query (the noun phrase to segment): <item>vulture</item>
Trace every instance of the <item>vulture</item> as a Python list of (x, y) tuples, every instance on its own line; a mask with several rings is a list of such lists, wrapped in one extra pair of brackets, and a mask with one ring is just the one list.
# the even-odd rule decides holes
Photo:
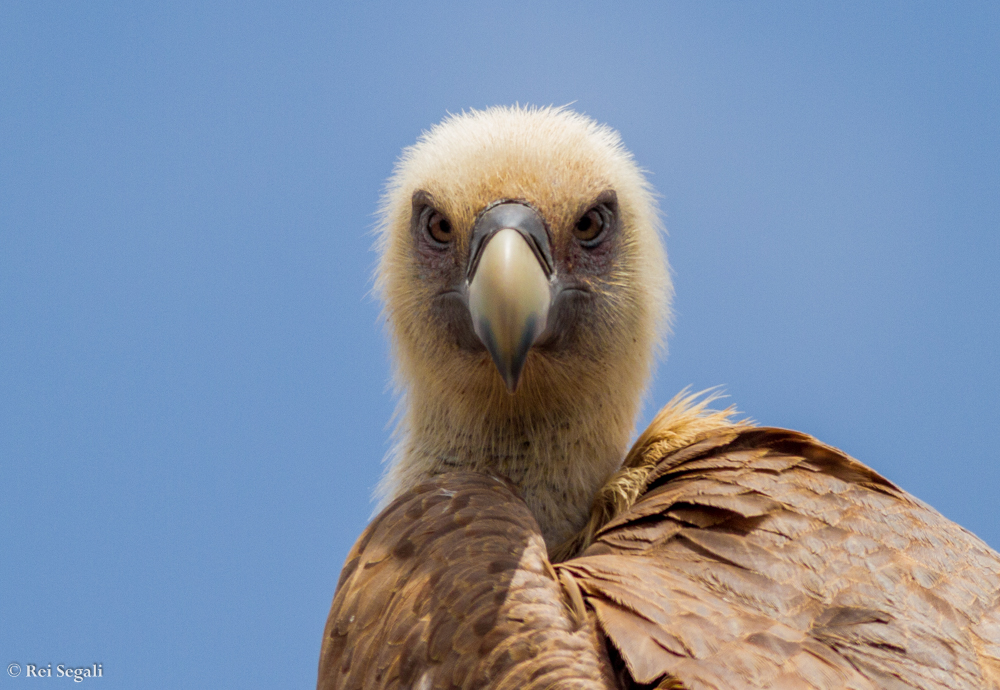
[(341, 572), (321, 644), (318, 689), (755, 688), (1000, 689), (1000, 553), (854, 458), (801, 432), (764, 427), (708, 407), (712, 397), (678, 394), (630, 446), (635, 418), (667, 326), (672, 291), (654, 192), (615, 131), (567, 108), (500, 107), (450, 116), (405, 150), (387, 186), (382, 208), (376, 283), (392, 344), (400, 405), (390, 463), (380, 486), (382, 508), (354, 545)]

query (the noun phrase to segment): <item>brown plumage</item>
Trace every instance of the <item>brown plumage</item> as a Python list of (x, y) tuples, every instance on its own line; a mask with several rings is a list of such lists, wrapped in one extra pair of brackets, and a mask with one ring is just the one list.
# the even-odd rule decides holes
[(387, 193), (379, 282), (396, 351), (402, 403), (398, 447), (382, 491), (391, 502), (363, 533), (345, 563), (324, 635), (319, 688), (1000, 688), (1000, 556), (983, 542), (843, 453), (799, 432), (755, 427), (684, 395), (674, 399), (626, 453), (635, 413), (667, 312), (670, 289), (650, 192), (614, 133), (566, 110), (499, 109), (450, 118), (405, 154)]

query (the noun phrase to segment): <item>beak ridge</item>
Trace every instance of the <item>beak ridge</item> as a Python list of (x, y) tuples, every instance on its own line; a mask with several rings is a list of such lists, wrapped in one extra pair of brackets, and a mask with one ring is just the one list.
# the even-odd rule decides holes
[(530, 348), (545, 329), (551, 300), (550, 284), (546, 272), (526, 238), (516, 228), (502, 228), (485, 240), (486, 244), (480, 248), (474, 273), (468, 285), (469, 310), (475, 332), (490, 354), (510, 393), (516, 391)]

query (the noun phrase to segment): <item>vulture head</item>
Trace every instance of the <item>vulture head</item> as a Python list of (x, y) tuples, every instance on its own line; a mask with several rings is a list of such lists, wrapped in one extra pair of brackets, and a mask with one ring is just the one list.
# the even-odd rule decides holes
[(550, 549), (572, 537), (585, 523), (596, 492), (621, 464), (668, 315), (671, 290), (658, 212), (650, 187), (616, 132), (566, 108), (510, 108), (473, 111), (449, 117), (405, 150), (389, 182), (382, 208), (377, 283), (394, 349), (396, 382), (401, 396), (395, 448), (379, 491), (387, 501), (432, 476), (454, 470), (474, 470), (506, 476), (519, 487)]

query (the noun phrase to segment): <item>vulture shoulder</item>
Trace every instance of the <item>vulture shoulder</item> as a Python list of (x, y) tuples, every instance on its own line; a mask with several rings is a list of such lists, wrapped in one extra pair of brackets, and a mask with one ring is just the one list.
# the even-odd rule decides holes
[[(364, 531), (346, 559), (327, 622), (320, 660), (318, 688), (500, 688), (541, 690), (566, 682), (580, 688), (615, 688), (610, 661), (594, 619), (570, 576), (561, 579), (547, 558), (546, 549), (534, 518), (510, 482), (471, 471), (442, 474), (395, 499)], [(570, 597), (566, 584), (575, 589)]]
[(617, 508), (598, 505), (581, 554), (551, 565), (535, 521), (512, 485), (502, 479), (468, 471), (441, 475), (396, 499), (363, 533), (343, 569), (325, 631), (319, 674), (319, 688), (546, 688), (550, 687), (777, 688), (1000, 688), (1000, 553), (852, 458), (803, 434), (781, 429), (723, 425), (665, 444), (646, 437), (626, 465), (636, 496)]

